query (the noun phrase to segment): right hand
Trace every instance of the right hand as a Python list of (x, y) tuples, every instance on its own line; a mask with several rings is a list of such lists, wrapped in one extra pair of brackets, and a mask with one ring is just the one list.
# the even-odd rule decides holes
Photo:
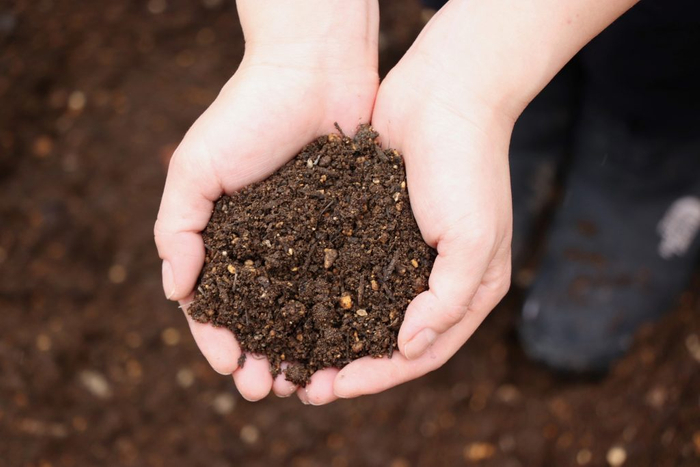
[[(167, 299), (179, 301), (184, 311), (193, 298), (193, 289), (204, 262), (205, 251), (201, 233), (209, 221), (214, 203), (222, 194), (235, 192), (245, 186), (265, 178), (289, 160), (306, 144), (319, 136), (333, 132), (335, 121), (349, 134), (360, 124), (369, 121), (378, 86), (376, 46), (378, 29), (372, 22), (379, 21), (375, 10), (356, 15), (368, 23), (367, 34), (358, 33), (357, 26), (347, 40), (327, 41), (285, 41), (275, 45), (273, 39), (246, 34), (247, 44), (245, 56), (239, 68), (216, 99), (188, 131), (172, 157), (154, 233), (159, 254), (163, 261), (163, 285)], [(250, 401), (262, 399), (272, 390), (280, 396), (289, 396), (297, 389), (281, 375), (273, 381), (267, 360), (251, 355), (240, 369), (237, 363), (241, 350), (230, 330), (196, 322), (187, 316), (194, 339), (211, 366), (219, 373), (231, 374), (242, 396)], [(299, 397), (309, 394), (315, 399), (327, 399), (333, 394), (331, 381), (313, 381)], [(314, 395), (314, 390), (332, 393)], [(246, 23), (241, 12), (243, 26), (246, 33)]]
[(509, 289), (511, 272), (512, 211), (508, 157), (508, 149), (514, 118), (493, 103), (484, 101), (484, 93), (472, 96), (464, 80), (452, 79), (431, 65), (429, 54), (416, 53), (417, 48), (409, 52), (382, 83), (375, 105), (372, 123), (384, 140), (402, 153), (405, 163), (408, 189), (412, 211), (425, 241), (438, 252), (429, 279), (429, 288), (414, 298), (408, 306), (397, 340), (399, 349), (390, 359), (366, 357), (353, 361), (339, 372), (334, 382), (334, 395), (346, 398), (377, 393), (421, 376), (442, 366), (469, 338)]

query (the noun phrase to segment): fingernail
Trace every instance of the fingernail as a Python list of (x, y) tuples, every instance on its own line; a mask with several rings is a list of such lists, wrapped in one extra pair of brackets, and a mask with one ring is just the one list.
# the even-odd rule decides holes
[(426, 328), (415, 335), (404, 347), (404, 354), (407, 359), (411, 360), (416, 359), (423, 355), (428, 348), (434, 343), (437, 337), (436, 333), (432, 329)]
[(175, 292), (175, 286), (172, 268), (168, 260), (164, 260), (162, 266), (162, 272), (163, 288), (167, 299), (170, 300), (174, 296)]
[(280, 398), (287, 398), (291, 396), (296, 391), (292, 391), (288, 393), (279, 393), (275, 392), (275, 395)]
[[(340, 399), (344, 399), (348, 397), (342, 394), (343, 393), (338, 393), (335, 383), (334, 384), (333, 391), (335, 396)], [(346, 374), (341, 370), (336, 377), (336, 382), (340, 380), (344, 380), (346, 376)]]
[(304, 391), (306, 395), (305, 398), (306, 402), (304, 402), (308, 405), (316, 406), (314, 405), (316, 405), (311, 399), (308, 394), (308, 389), (305, 388), (305, 391)]
[(334, 390), (334, 395), (339, 399), (347, 399), (350, 397), (342, 393), (339, 393)]
[(312, 398), (310, 397), (309, 396), (308, 389), (305, 388), (306, 399), (308, 404), (314, 406), (319, 406), (324, 404), (314, 402)]
[(285, 394), (286, 393), (278, 394), (278, 397), (283, 398), (288, 398), (292, 396), (296, 391), (296, 388), (293, 388), (290, 392)]

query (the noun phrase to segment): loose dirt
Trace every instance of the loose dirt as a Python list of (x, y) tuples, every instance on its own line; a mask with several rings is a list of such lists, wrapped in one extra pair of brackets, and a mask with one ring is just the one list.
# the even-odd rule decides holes
[(364, 124), (353, 139), (339, 133), (324, 136), (305, 147), (295, 158), (266, 180), (218, 200), (208, 226), (203, 233), (206, 251), (205, 263), (189, 313), (197, 320), (228, 328), (235, 334), (244, 351), (265, 355), (269, 359), (273, 376), (281, 372), (283, 362), (290, 362), (284, 371), (287, 379), (303, 386), (315, 371), (327, 367), (342, 367), (353, 360), (365, 356), (390, 357), (396, 346), (398, 332), (406, 307), (415, 296), (426, 289), (435, 253), (423, 240), (410, 208), (404, 165), (401, 156), (394, 150), (382, 151), (376, 131)]

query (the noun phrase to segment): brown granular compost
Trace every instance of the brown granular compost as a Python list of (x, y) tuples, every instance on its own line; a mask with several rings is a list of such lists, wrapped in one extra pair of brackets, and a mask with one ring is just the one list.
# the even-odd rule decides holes
[(428, 277), (436, 254), (423, 240), (411, 210), (403, 161), (398, 151), (381, 149), (377, 134), (369, 125), (361, 125), (354, 139), (338, 133), (323, 136), (307, 146), (292, 160), (267, 179), (217, 201), (210, 221), (203, 233), (206, 250), (206, 259), (189, 312), (194, 319), (231, 329), (244, 351), (267, 356), (274, 376), (282, 372), (281, 363), (289, 362), (284, 374), (289, 381), (304, 386), (315, 371), (329, 367), (343, 367), (351, 361), (364, 356), (390, 357), (397, 344), (397, 337), (406, 307), (413, 298), (428, 287)]

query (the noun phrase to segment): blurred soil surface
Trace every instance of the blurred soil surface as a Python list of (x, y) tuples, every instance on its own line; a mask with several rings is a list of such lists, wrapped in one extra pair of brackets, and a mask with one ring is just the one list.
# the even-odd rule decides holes
[[(181, 312), (162, 297), (159, 261), (153, 244), (152, 229), (165, 176), (164, 166), (181, 136), (235, 70), (244, 48), (232, 0), (163, 0), (107, 2), (20, 0), (0, 3), (0, 330), (0, 466), (19, 466), (389, 466), (393, 467), (474, 465), (510, 467), (589, 465), (700, 466), (700, 302), (696, 293), (683, 295), (679, 307), (657, 324), (641, 330), (630, 354), (602, 381), (562, 380), (525, 359), (514, 336), (519, 297), (514, 292), (487, 320), (465, 347), (438, 372), (379, 395), (317, 407), (305, 407), (294, 398), (249, 403), (238, 397), (231, 379), (214, 373), (197, 350)], [(383, 0), (382, 71), (397, 60), (422, 26), (421, 9), (411, 0)]]

